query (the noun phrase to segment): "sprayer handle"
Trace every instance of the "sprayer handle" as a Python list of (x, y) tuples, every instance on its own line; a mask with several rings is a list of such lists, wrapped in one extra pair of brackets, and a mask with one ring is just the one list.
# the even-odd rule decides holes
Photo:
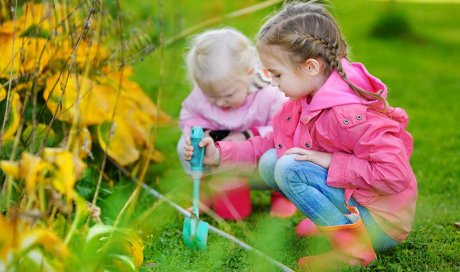
[(192, 171), (198, 171), (203, 172), (203, 168), (204, 148), (199, 146), (199, 144), (203, 138), (204, 137), (204, 133), (203, 129), (199, 126), (193, 126), (191, 132), (190, 137), (191, 143), (194, 148), (194, 151), (192, 157), (190, 161)]

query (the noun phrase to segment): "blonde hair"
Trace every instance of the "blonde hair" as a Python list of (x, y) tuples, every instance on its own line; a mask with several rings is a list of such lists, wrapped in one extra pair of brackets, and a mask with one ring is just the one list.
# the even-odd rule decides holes
[(386, 106), (386, 101), (380, 94), (367, 91), (351, 83), (348, 79), (340, 60), (347, 57), (347, 45), (334, 18), (324, 6), (324, 5), (316, 1), (310, 1), (305, 3), (295, 2), (291, 2), (284, 5), (282, 10), (272, 17), (263, 25), (258, 34), (258, 40), (257, 47), (260, 51), (270, 53), (269, 46), (274, 46), (284, 53), (288, 60), (288, 64), (295, 68), (309, 58), (321, 59), (325, 62), (324, 73), (329, 74), (334, 70), (337, 70), (341, 77), (357, 95), (367, 100), (376, 100)]
[(190, 49), (186, 57), (186, 63), (190, 80), (199, 86), (202, 90), (213, 89), (224, 82), (228, 82), (242, 80), (247, 82), (250, 78), (247, 69), (255, 68), (258, 63), (257, 51), (249, 39), (239, 31), (229, 27), (219, 29), (209, 30), (194, 37), (191, 43)]

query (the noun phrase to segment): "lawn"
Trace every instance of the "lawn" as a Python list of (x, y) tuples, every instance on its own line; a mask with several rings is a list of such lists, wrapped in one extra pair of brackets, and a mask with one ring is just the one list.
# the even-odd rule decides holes
[[(388, 2), (355, 1), (333, 1), (333, 11), (350, 46), (351, 60), (363, 62), (370, 72), (382, 79), (389, 87), (389, 101), (391, 105), (405, 108), (410, 116), (409, 130), (415, 139), (415, 146), (411, 161), (419, 186), (416, 221), (408, 240), (392, 250), (378, 255), (378, 259), (366, 268), (349, 268), (353, 271), (460, 271), (460, 229), (453, 224), (460, 221), (460, 133), (458, 128), (460, 113), (460, 75), (458, 66), (460, 62), (460, 4), (438, 4), (398, 3), (393, 7), (407, 17), (413, 32), (412, 37), (378, 38), (369, 35), (372, 26), (388, 9)], [(132, 225), (144, 232), (146, 238), (145, 257), (141, 271), (279, 271), (274, 266), (250, 252), (212, 233), (208, 236), (208, 249), (204, 252), (192, 251), (182, 243), (182, 229), (183, 217), (164, 202), (159, 202), (145, 191), (137, 204), (138, 216)], [(217, 221), (207, 215), (203, 217), (205, 221), (235, 236), (295, 270), (297, 258), (322, 250), (327, 245), (321, 238), (301, 239), (295, 236), (294, 227), (303, 217), (299, 214), (289, 219), (278, 219), (269, 217), (269, 191), (252, 191), (253, 213), (248, 219), (238, 223)], [(131, 1), (122, 5), (128, 22), (139, 31), (146, 32), (158, 42), (162, 30), (165, 40), (189, 27), (211, 18), (238, 10), (258, 2), (253, 0), (237, 1)], [(165, 111), (177, 119), (181, 102), (192, 88), (186, 78), (183, 58), (186, 39), (180, 39), (162, 50), (158, 50), (134, 63), (135, 70), (132, 79), (140, 84)], [(147, 183), (184, 207), (190, 206), (191, 196), (191, 183), (180, 167), (175, 148), (180, 132), (176, 123), (170, 126), (157, 128), (156, 146), (165, 156), (165, 161), (149, 168)], [(239, 29), (250, 37), (254, 37), (263, 21), (278, 6), (273, 6), (251, 14), (225, 20), (212, 26), (230, 25)], [(111, 197), (124, 199), (129, 196), (130, 183), (122, 183)], [(117, 207), (102, 204), (103, 214), (107, 219), (117, 214)]]

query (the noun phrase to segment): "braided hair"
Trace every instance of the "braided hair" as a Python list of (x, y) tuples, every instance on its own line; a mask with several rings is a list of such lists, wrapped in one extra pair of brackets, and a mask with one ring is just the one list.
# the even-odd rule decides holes
[(357, 95), (367, 100), (378, 101), (380, 105), (387, 106), (386, 101), (381, 95), (381, 91), (376, 93), (367, 91), (351, 83), (348, 78), (343, 68), (340, 60), (347, 57), (347, 45), (334, 18), (324, 6), (324, 5), (314, 0), (305, 3), (297, 2), (291, 2), (284, 5), (283, 9), (267, 21), (259, 31), (257, 39), (257, 48), (263, 51), (272, 46), (278, 47), (287, 56), (288, 62), (291, 67), (298, 68), (301, 63), (310, 58), (322, 59), (324, 62), (324, 73), (328, 75), (335, 70)]

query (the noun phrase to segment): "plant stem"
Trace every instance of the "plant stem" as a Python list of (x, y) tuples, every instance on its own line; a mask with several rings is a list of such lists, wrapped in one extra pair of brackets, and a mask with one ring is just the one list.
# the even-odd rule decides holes
[(76, 213), (73, 221), (72, 224), (71, 228), (67, 234), (65, 239), (64, 242), (65, 245), (68, 245), (69, 241), (70, 241), (72, 236), (76, 229), (82, 213), (82, 208), (77, 205), (76, 206)]
[[(5, 113), (0, 133), (0, 153), (2, 149), (2, 145), (3, 133), (4, 133), (9, 114), (10, 108), (10, 98), (12, 85), (12, 81), (10, 80), (8, 84), (8, 87), (6, 99), (6, 104)], [(17, 0), (15, 2), (15, 3), (13, 19), (13, 35), (11, 51), (11, 59), (10, 74), (10, 78), (12, 78), (13, 77), (14, 57), (15, 56), (14, 47), (16, 35), (16, 13), (18, 5)], [(9, 201), (7, 201), (7, 207), (9, 207)]]

